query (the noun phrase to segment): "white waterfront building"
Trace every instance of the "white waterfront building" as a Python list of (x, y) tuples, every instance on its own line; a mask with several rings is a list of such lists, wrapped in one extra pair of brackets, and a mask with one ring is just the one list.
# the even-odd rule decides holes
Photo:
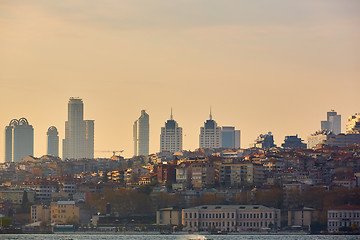
[(360, 226), (360, 207), (358, 206), (353, 206), (348, 205), (344, 206), (338, 207), (328, 210), (328, 219), (327, 224), (329, 233), (330, 232), (337, 232), (341, 231), (341, 228), (350, 228), (354, 227), (359, 228)]
[(213, 231), (234, 232), (267, 230), (271, 228), (277, 229), (280, 225), (281, 221), (280, 209), (271, 208), (260, 205), (204, 205), (182, 210), (182, 222), (185, 231)]

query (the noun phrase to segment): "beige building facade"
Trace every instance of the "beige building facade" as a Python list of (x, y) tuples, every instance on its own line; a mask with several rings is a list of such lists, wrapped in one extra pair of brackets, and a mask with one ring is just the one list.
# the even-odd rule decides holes
[(181, 214), (181, 210), (173, 208), (165, 208), (158, 210), (156, 213), (156, 224), (159, 225), (180, 225), (182, 222)]
[(75, 205), (75, 201), (60, 201), (56, 202), (52, 202), (51, 205), (51, 223), (62, 224), (72, 224), (79, 223), (79, 207)]
[(329, 233), (330, 232), (337, 232), (341, 231), (342, 228), (351, 228), (356, 227), (358, 230), (360, 226), (360, 207), (358, 206), (341, 206), (343, 207), (338, 207), (334, 209), (328, 210), (328, 219), (327, 224)]
[(182, 222), (185, 231), (220, 231), (231, 232), (254, 231), (258, 231), (267, 230), (271, 228), (276, 228), (280, 227), (280, 209), (270, 208), (260, 205), (204, 205), (192, 208), (183, 209), (182, 216)]

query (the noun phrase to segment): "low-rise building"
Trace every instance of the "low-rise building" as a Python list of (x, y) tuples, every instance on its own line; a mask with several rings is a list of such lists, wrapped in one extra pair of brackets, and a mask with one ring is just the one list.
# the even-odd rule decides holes
[(59, 201), (57, 202), (52, 202), (51, 205), (51, 221), (52, 223), (61, 224), (74, 224), (79, 223), (79, 207), (75, 205), (75, 201)]
[(180, 225), (182, 222), (181, 214), (181, 210), (176, 208), (170, 207), (172, 208), (165, 208), (161, 209), (156, 212), (156, 224), (159, 225)]
[(294, 226), (309, 227), (311, 224), (314, 217), (314, 210), (315, 209), (311, 208), (304, 207), (300, 209), (296, 209), (290, 210), (288, 212), (288, 226)]
[(31, 208), (31, 221), (32, 223), (37, 222), (48, 222), (48, 224), (51, 220), (51, 210), (50, 206), (44, 205), (32, 205)]
[(331, 137), (335, 136), (335, 135), (332, 131), (328, 130), (320, 130), (322, 131), (317, 131), (309, 136), (307, 138), (308, 144), (307, 142), (307, 147), (308, 149), (312, 149), (316, 147), (316, 145), (323, 143)]
[[(17, 205), (22, 204), (23, 199), (26, 198), (29, 202), (34, 203), (35, 199), (35, 191), (31, 190), (17, 189), (8, 189), (4, 190), (0, 190), (0, 199), (7, 200), (11, 202), (12, 204)], [(24, 196), (25, 194), (26, 196), (26, 197)]]
[(272, 228), (276, 228), (280, 227), (280, 209), (271, 208), (260, 205), (205, 205), (186, 209), (183, 209), (182, 216), (182, 222), (185, 231), (224, 231), (229, 232), (252, 231), (257, 231), (266, 230)]
[(347, 205), (345, 206), (337, 207), (329, 210), (327, 215), (328, 219), (327, 224), (329, 233), (330, 232), (336, 232), (343, 231), (343, 229), (355, 227), (359, 230), (360, 224), (360, 206), (353, 206)]

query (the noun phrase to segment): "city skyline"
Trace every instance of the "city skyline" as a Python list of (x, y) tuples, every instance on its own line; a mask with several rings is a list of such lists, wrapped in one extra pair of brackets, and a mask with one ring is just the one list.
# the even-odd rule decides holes
[[(283, 143), (285, 139), (290, 134), (286, 134), (284, 138), (277, 141), (275, 141), (276, 137), (276, 134), (274, 137), (274, 141), (275, 145), (280, 146), (282, 142)], [(58, 131), (56, 126), (52, 126), (51, 127), (47, 129), (47, 132), (43, 134), (48, 136), (50, 130), (54, 131), (52, 130)], [(73, 100), (79, 101), (83, 104), (82, 100), (83, 99), (70, 97), (69, 104)], [(254, 140), (253, 140), (247, 145), (243, 145), (239, 146), (242, 148), (248, 148), (253, 144)], [(210, 115), (209, 120), (206, 120), (202, 123), (205, 124), (210, 120), (210, 121), (214, 121), (212, 116), (212, 112), (210, 109)], [(135, 151), (134, 146), (134, 139), (132, 139), (133, 147), (132, 149), (125, 149), (125, 151), (129, 152), (133, 152)], [(237, 127), (232, 127), (220, 125), (216, 124), (218, 128), (222, 131), (221, 129), (225, 127), (226, 128), (235, 128)], [(321, 130), (322, 124), (323, 126), (323, 121), (319, 120), (318, 123), (319, 127), (316, 131)], [(157, 138), (156, 142), (153, 136), (152, 138), (154, 141), (153, 143), (150, 139), (149, 145), (155, 144), (159, 142)], [(48, 149), (49, 142), (49, 139), (46, 139), (46, 141), (44, 141), (44, 145), (46, 145), (46, 149)], [(346, 120), (343, 124), (342, 129), (346, 129), (346, 125), (348, 124), (348, 120)], [(182, 150), (194, 150), (198, 148), (199, 148), (199, 144), (198, 146), (194, 146), (194, 148), (184, 149)], [(143, 114), (144, 111), (147, 116), (146, 110), (142, 110), (140, 118), (136, 120), (134, 124), (140, 119)], [(149, 154), (151, 154), (159, 152), (159, 149), (158, 149), (153, 151), (153, 152), (149, 150)], [(35, 154), (33, 155), (38, 157), (41, 156), (48, 154), (48, 150), (46, 150), (47, 151), (46, 153), (37, 155)], [(94, 147), (94, 152), (105, 152), (97, 149), (99, 148)], [(105, 156), (102, 154), (97, 156), (95, 153), (94, 157), (108, 157), (110, 156)], [(349, 119), (354, 116), (359, 116), (355, 113), (346, 118)], [(60, 135), (65, 135), (65, 133), (61, 134), (61, 132), (57, 132), (57, 137), (62, 136)], [(128, 154), (123, 156), (127, 157), (131, 157), (135, 155), (133, 154)], [(171, 111), (170, 120), (173, 120), (172, 109), (171, 107)], [(85, 122), (93, 122), (96, 120), (82, 120)], [(59, 143), (58, 147), (59, 149), (63, 149), (63, 143), (61, 146)], [(199, 133), (201, 132), (201, 128), (205, 128), (203, 126), (199, 126)], [(34, 136), (36, 132), (36, 128), (33, 128), (33, 134)], [(159, 130), (160, 135), (161, 135), (161, 131), (162, 131), (164, 127), (161, 127)], [(83, 119), (84, 112), (80, 113), (80, 114)], [(311, 135), (309, 134), (308, 136), (304, 136), (303, 139), (305, 139)], [(34, 140), (32, 143), (35, 147), (36, 143)], [(68, 107), (68, 112), (71, 112), (69, 105)], [(342, 132), (343, 134), (347, 131), (343, 130)], [(27, 121), (24, 117), (20, 119), (24, 119)], [(331, 110), (332, 113), (335, 110)], [(240, 132), (241, 130), (235, 130)], [(96, 140), (96, 135), (92, 134), (94, 135)], [(112, 149), (108, 151), (113, 151), (113, 149)], [(64, 158), (63, 157), (62, 154), (60, 157)], [(160, 141), (161, 140), (161, 136), (160, 137)], [(32, 124), (31, 127), (33, 127)], [(242, 141), (241, 138), (240, 141)], [(133, 130), (134, 132), (134, 127)]]
[[(124, 156), (131, 157), (133, 153), (132, 124), (141, 109), (146, 109), (151, 116), (150, 129), (150, 152), (157, 152), (160, 147), (159, 138), (160, 130), (171, 106), (176, 112), (176, 119), (183, 129), (183, 149), (192, 150), (198, 147), (199, 128), (207, 117), (209, 104), (213, 107), (214, 117), (220, 126), (233, 126), (241, 130), (241, 147), (247, 147), (260, 134), (272, 131), (276, 145), (280, 146), (286, 136), (296, 134), (303, 139), (319, 129), (326, 112), (333, 108), (340, 114), (343, 132), (348, 117), (360, 111), (356, 104), (360, 80), (360, 58), (359, 1), (315, 1), (303, 2), (279, 0), (275, 2), (261, 1), (240, 2), (231, 0), (226, 2), (208, 1), (153, 1), (144, 2), (128, 1), (112, 2), (75, 0), (71, 1), (5, 1), (0, 6), (0, 81), (2, 92), (0, 96), (0, 128), (4, 129), (12, 118), (26, 117), (34, 127), (34, 155), (39, 156), (46, 154), (46, 132), (49, 126), (57, 126), (60, 140), (65, 137), (66, 101), (71, 96), (80, 96), (86, 103), (86, 118), (96, 120), (95, 138), (95, 150), (125, 150)], [(0, 133), (0, 156), (5, 157), (5, 132)], [(97, 152), (95, 157), (109, 157), (108, 154)]]

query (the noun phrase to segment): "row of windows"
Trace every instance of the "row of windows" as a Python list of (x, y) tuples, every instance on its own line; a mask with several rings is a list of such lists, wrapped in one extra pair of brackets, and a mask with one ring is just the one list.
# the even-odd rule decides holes
[[(237, 215), (237, 218), (258, 219), (261, 218), (272, 218), (272, 213), (241, 213)], [(214, 214), (216, 213), (211, 214), (199, 213), (198, 216), (198, 218), (216, 218), (214, 219), (222, 218), (226, 218), (224, 217), (231, 218), (235, 218), (235, 213), (224, 213)], [(185, 218), (197, 218), (197, 213), (185, 213)], [(278, 217), (276, 216), (275, 216), (276, 218)]]
[[(203, 222), (198, 224), (197, 222), (193, 222), (195, 227), (199, 225), (203, 227), (213, 226), (216, 227), (223, 227), (227, 226), (228, 227), (232, 226), (232, 227), (236, 226), (243, 227), (266, 227), (271, 223), (269, 222), (241, 222), (237, 223), (233, 222)], [(188, 226), (192, 227), (192, 222), (185, 222), (185, 226)]]
[(360, 221), (343, 222), (333, 221), (335, 222), (329, 221), (328, 224), (328, 226), (337, 226), (341, 227), (345, 226), (343, 227), (349, 226), (349, 227), (353, 225), (353, 224), (357, 224), (355, 225), (360, 226)]
[(328, 214), (329, 218), (334, 218), (341, 217), (339, 218), (345, 217), (345, 218), (347, 217), (352, 218), (350, 217), (355, 217), (359, 218), (360, 216), (360, 212), (352, 212), (354, 213), (348, 212), (342, 212), (336, 213), (338, 212), (334, 213), (331, 212)]

